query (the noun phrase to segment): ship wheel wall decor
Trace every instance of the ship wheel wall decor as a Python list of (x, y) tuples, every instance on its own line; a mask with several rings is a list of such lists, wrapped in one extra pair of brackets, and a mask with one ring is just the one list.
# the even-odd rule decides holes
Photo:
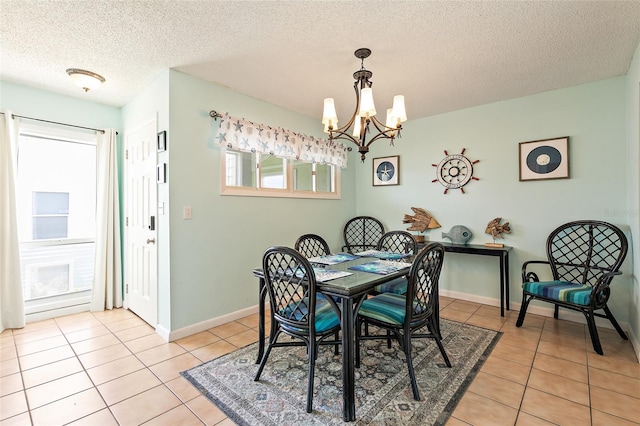
[(464, 195), (464, 186), (472, 180), (480, 180), (473, 176), (473, 165), (479, 162), (479, 160), (471, 161), (464, 155), (465, 149), (464, 147), (460, 154), (450, 154), (445, 150), (445, 157), (441, 160), (439, 164), (432, 164), (436, 168), (436, 179), (432, 180), (433, 183), (438, 182), (445, 186), (444, 194), (447, 194), (449, 189), (460, 189)]

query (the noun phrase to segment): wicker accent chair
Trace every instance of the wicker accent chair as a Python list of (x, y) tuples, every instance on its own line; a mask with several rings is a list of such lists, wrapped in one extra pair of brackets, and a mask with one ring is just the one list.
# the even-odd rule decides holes
[[(442, 344), (439, 329), (439, 313), (437, 308), (438, 284), (444, 258), (444, 247), (439, 243), (430, 243), (415, 258), (409, 271), (407, 293), (403, 295), (388, 293), (377, 295), (363, 301), (358, 311), (356, 322), (356, 340), (355, 365), (357, 369), (360, 365), (360, 340), (379, 339), (388, 339), (388, 335), (362, 335), (362, 324), (371, 324), (392, 333), (399, 343), (406, 357), (413, 395), (415, 400), (421, 400), (415, 376), (411, 354), (412, 350), (412, 339), (419, 338), (430, 338), (434, 339), (447, 366), (451, 367), (450, 361)], [(417, 333), (426, 326), (429, 333)]]
[[(271, 307), (272, 322), (268, 345), (253, 381), (259, 380), (272, 349), (278, 347), (307, 346), (309, 368), (306, 412), (312, 412), (315, 364), (320, 344), (337, 345), (341, 342), (336, 340), (330, 341), (325, 339), (335, 335), (340, 329), (340, 312), (333, 298), (319, 297), (316, 292), (316, 277), (310, 264), (299, 252), (287, 247), (271, 247), (264, 252), (262, 264)], [(281, 334), (290, 335), (294, 340), (282, 342), (277, 341)]]
[[(558, 309), (561, 307), (582, 312), (586, 319), (594, 350), (599, 354), (603, 354), (595, 322), (595, 317), (607, 318), (622, 338), (627, 341), (627, 337), (607, 306), (611, 291), (610, 285), (614, 276), (622, 274), (619, 270), (626, 256), (628, 249), (627, 239), (622, 231), (613, 225), (599, 221), (582, 220), (564, 224), (555, 229), (548, 237), (546, 245), (547, 261), (527, 261), (522, 265), (523, 297), (520, 311), (516, 326), (521, 327), (524, 321), (528, 305), (534, 299), (554, 304), (554, 318), (558, 319)], [(551, 268), (552, 280), (541, 282), (537, 274), (529, 269), (533, 264), (546, 264)], [(603, 310), (604, 314), (597, 311)]]
[[(398, 230), (396, 231), (390, 231), (384, 234), (380, 239), (376, 247), (377, 250), (397, 253), (414, 255), (418, 253), (418, 246), (415, 240), (411, 234), (405, 231)], [(407, 290), (407, 277), (401, 277), (375, 287), (372, 293), (386, 293), (405, 294)]]
[(314, 257), (322, 256), (331, 254), (330, 249), (327, 243), (321, 236), (314, 234), (304, 234), (297, 239), (294, 246), (295, 250), (299, 251), (304, 257), (308, 259)]
[(375, 249), (379, 240), (385, 232), (384, 226), (378, 219), (368, 216), (359, 216), (351, 219), (347, 222), (343, 230), (344, 245), (341, 249), (351, 253), (355, 253), (370, 249)]

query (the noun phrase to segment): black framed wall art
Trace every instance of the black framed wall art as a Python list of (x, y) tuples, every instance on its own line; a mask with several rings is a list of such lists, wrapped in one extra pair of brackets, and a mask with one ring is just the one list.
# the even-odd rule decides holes
[(569, 178), (569, 136), (564, 137), (526, 142), (519, 143), (519, 180), (522, 181)]
[(162, 131), (157, 134), (157, 150), (158, 152), (162, 152), (166, 150), (166, 142), (167, 144), (166, 137), (166, 131)]

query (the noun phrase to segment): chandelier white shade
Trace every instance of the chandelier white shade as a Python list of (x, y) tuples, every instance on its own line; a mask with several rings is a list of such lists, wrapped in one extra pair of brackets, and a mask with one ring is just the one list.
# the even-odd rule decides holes
[(370, 87), (366, 87), (361, 89), (360, 107), (358, 115), (361, 117), (367, 117), (367, 118), (375, 116), (376, 112), (374, 102), (372, 89)]
[(407, 119), (404, 101), (404, 97), (405, 96), (401, 95), (394, 96), (392, 112), (394, 117), (400, 122), (405, 122)]
[(105, 78), (98, 74), (86, 70), (70, 68), (66, 70), (67, 74), (74, 80), (74, 82), (86, 92), (96, 89), (101, 86), (101, 84), (105, 82)]
[(329, 126), (337, 127), (338, 122), (337, 115), (333, 98), (325, 98), (324, 101), (324, 107), (323, 118), (322, 123)]
[(389, 139), (392, 145), (394, 138), (399, 137), (402, 125), (407, 119), (403, 95), (396, 95), (393, 100), (392, 108), (387, 109), (387, 117), (384, 123), (376, 118), (376, 111), (372, 88), (372, 72), (364, 68), (364, 59), (370, 56), (372, 50), (365, 48), (360, 48), (354, 53), (357, 58), (361, 59), (361, 69), (354, 73), (354, 88), (356, 95), (356, 106), (354, 114), (343, 127), (338, 127), (338, 119), (333, 98), (325, 98), (322, 122), (324, 126), (324, 132), (329, 134), (329, 140), (342, 139), (348, 140), (357, 145), (363, 162), (371, 144), (377, 139)]

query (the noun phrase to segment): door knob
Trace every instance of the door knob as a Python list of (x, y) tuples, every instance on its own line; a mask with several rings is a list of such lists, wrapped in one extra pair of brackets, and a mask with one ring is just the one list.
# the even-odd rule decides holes
[(155, 244), (155, 238), (151, 238), (153, 239), (147, 239), (147, 244)]

